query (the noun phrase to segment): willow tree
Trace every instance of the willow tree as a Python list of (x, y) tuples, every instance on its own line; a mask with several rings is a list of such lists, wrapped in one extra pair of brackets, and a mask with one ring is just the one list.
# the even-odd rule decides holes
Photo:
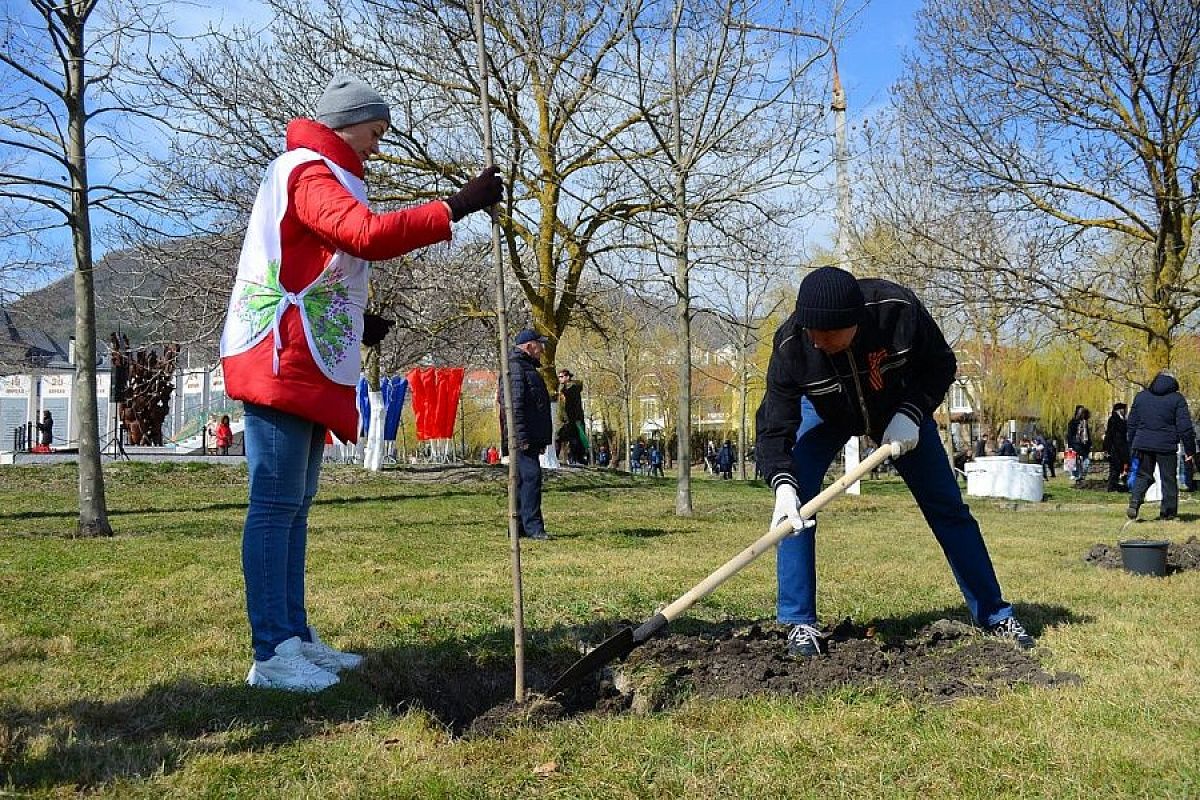
[[(1108, 356), (1119, 356), (1097, 331), (1109, 324), (1137, 332), (1143, 372), (1168, 365), (1186, 320), (1200, 307), (1197, 262), (1190, 249), (1200, 194), (1197, 99), (1200, 94), (1200, 4), (1173, 0), (1126, 0), (1122, 2), (1063, 0), (928, 0), (919, 18), (916, 49), (898, 86), (897, 109), (909, 143), (929, 159), (925, 179), (954, 199), (991, 214), (1023, 219), (1030, 241), (1039, 242), (1040, 256), (1003, 259), (986, 266), (1005, 273), (1020, 290), (1020, 301), (1046, 311), (1084, 342)], [(1131, 259), (1116, 268), (1092, 255), (1109, 247), (1113, 237), (1131, 242)], [(972, 230), (966, 225), (940, 243), (950, 250), (971, 255)]]

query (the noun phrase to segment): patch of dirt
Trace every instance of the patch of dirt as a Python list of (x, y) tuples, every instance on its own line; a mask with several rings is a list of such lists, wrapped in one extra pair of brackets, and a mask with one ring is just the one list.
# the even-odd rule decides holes
[(724, 698), (740, 698), (760, 694), (803, 696), (849, 687), (868, 689), (891, 689), (915, 700), (947, 701), (965, 697), (997, 694), (1000, 690), (1021, 685), (1046, 686), (1078, 683), (1077, 675), (1045, 672), (1033, 656), (1009, 642), (989, 637), (964, 624), (942, 618), (920, 629), (912, 637), (894, 642), (883, 641), (871, 627), (862, 627), (846, 619), (827, 634), (824, 655), (803, 660), (786, 655), (786, 629), (776, 625), (756, 625), (715, 638), (677, 635), (654, 640), (635, 650), (617, 675), (617, 685), (627, 683), (634, 694), (630, 706), (636, 709), (664, 709), (679, 695)]
[[(1200, 540), (1196, 536), (1192, 536), (1182, 543), (1169, 542), (1167, 554), (1167, 574), (1183, 571), (1200, 569)], [(1099, 543), (1091, 547), (1084, 557), (1085, 562), (1099, 567), (1113, 569), (1123, 569), (1120, 547)]]

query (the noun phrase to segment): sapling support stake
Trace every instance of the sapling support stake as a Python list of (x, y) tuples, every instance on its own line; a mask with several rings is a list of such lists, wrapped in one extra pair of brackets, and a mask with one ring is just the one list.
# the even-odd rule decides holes
[[(509, 534), (514, 607), (513, 616), (514, 648), (514, 698), (517, 703), (525, 702), (525, 635), (523, 617), (523, 597), (517, 499), (518, 466), (516, 430), (507, 353), (508, 333), (500, 224), (497, 210), (493, 206), (489, 211), (491, 222), (491, 248), (495, 271), (495, 292), (501, 396), (507, 427), (507, 438), (509, 458), (507, 488)], [(489, 81), (482, 0), (474, 0), (473, 7), (477, 49), (477, 62), (485, 167), (491, 167), (495, 164), (490, 114)]]

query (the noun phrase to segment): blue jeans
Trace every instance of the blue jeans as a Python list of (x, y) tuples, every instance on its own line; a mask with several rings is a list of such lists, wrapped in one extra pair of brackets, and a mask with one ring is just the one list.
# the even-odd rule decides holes
[(1072, 477), (1077, 482), (1084, 480), (1086, 477), (1090, 468), (1090, 451), (1083, 451), (1085, 452), (1076, 451), (1076, 456), (1075, 469)]
[(307, 420), (263, 406), (244, 403), (244, 438), (249, 477), (249, 505), (243, 533), (242, 559), (246, 590), (246, 600), (255, 659), (263, 661), (273, 658), (277, 645), (295, 636), (310, 640), (304, 598), (305, 563), (308, 514), (318, 483), (325, 438), (325, 428)]
[[(933, 421), (927, 418), (921, 425), (917, 447), (894, 461), (896, 469), (904, 480), (943, 550), (970, 612), (978, 624), (990, 626), (1013, 615), (1012, 607), (1004, 599), (978, 525), (964, 501)], [(784, 624), (816, 624), (816, 603), (815, 533), (819, 525), (781, 540), (777, 552), (777, 619)], [(799, 487), (798, 494), (802, 504), (819, 493), (821, 481), (837, 453), (850, 437), (843, 427), (821, 421), (807, 398), (802, 398), (802, 421), (792, 455)]]
[(518, 451), (517, 461), (518, 469), (518, 508), (522, 530), (526, 535), (545, 533), (545, 525), (541, 509), (543, 478), (538, 451)]

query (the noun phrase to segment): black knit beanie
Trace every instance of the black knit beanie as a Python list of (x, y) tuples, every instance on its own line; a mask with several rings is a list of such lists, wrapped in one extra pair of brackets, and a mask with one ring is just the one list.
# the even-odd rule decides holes
[(857, 280), (853, 275), (837, 267), (827, 266), (814, 270), (803, 279), (798, 292), (795, 314), (796, 321), (802, 328), (818, 330), (834, 330), (852, 327), (860, 322), (864, 305), (864, 297)]

